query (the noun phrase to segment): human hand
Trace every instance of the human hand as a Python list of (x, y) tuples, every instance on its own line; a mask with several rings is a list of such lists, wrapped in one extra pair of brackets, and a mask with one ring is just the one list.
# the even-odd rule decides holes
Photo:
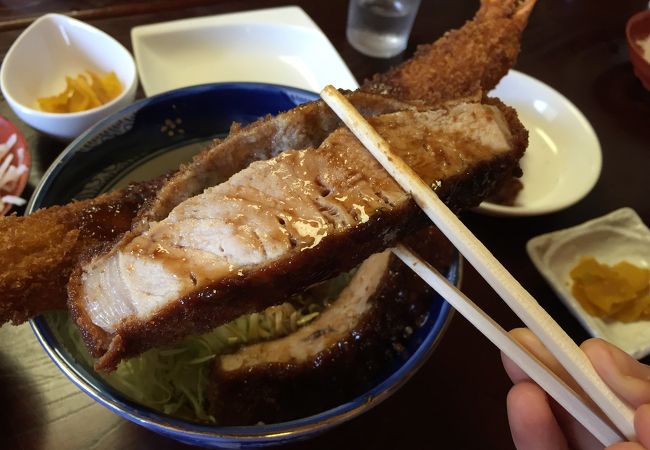
[[(507, 397), (508, 416), (513, 440), (518, 450), (583, 450), (602, 449), (602, 445), (570, 415), (556, 403), (517, 366), (502, 353), (503, 366), (514, 384)], [(643, 450), (650, 449), (650, 367), (640, 363), (618, 348), (599, 339), (589, 339), (580, 346), (592, 363), (596, 371), (613, 392), (635, 409), (634, 424), (639, 443), (625, 442), (610, 446), (606, 450)], [(528, 329), (521, 328), (510, 331), (513, 337), (578, 392), (581, 392), (566, 371), (546, 348)]]

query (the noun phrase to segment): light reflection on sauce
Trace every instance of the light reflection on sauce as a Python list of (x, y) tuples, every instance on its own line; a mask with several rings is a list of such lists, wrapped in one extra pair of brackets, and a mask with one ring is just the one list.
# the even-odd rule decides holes
[(356, 204), (353, 204), (353, 209), (358, 212), (358, 219), (359, 223), (367, 223), (370, 218), (368, 214), (366, 212), (364, 206)]
[(311, 245), (307, 245), (301, 248), (301, 251), (312, 248), (318, 245), (322, 239), (328, 235), (328, 226), (322, 218), (310, 220), (296, 220), (292, 225), (301, 237), (305, 238), (310, 238), (312, 241)]

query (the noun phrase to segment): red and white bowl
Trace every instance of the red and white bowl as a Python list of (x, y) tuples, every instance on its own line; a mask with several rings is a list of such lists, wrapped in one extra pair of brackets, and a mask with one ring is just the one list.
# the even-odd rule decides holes
[(643, 50), (637, 41), (647, 38), (650, 34), (650, 10), (646, 10), (633, 15), (628, 21), (626, 27), (626, 36), (630, 60), (634, 68), (634, 73), (640, 80), (646, 89), (650, 90), (650, 61), (644, 58)]
[[(16, 167), (23, 165), (27, 168), (6, 190), (0, 187), (0, 196), (8, 195), (17, 196), (21, 195), (27, 183), (29, 175), (29, 170), (31, 166), (31, 156), (25, 139), (23, 135), (17, 127), (0, 115), (0, 145), (5, 144), (15, 133), (16, 139), (15, 143), (0, 159), (0, 167), (3, 167), (4, 162), (9, 155), (13, 155), (10, 165)], [(1, 202), (0, 207), (2, 210), (2, 215), (6, 215), (12, 208), (13, 204)]]

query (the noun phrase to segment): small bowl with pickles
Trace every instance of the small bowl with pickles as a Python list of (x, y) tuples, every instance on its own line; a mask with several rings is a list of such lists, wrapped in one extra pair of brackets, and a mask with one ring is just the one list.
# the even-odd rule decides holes
[(9, 105), (20, 119), (32, 127), (55, 138), (66, 141), (74, 139), (95, 123), (134, 101), (138, 83), (135, 62), (129, 51), (116, 40), (104, 32), (81, 21), (59, 14), (47, 14), (37, 19), (18, 37), (9, 50), (0, 69), (0, 88)]

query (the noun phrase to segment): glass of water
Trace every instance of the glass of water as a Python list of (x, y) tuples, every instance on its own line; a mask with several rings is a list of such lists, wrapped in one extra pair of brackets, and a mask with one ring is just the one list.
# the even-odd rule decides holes
[(346, 35), (349, 42), (357, 50), (369, 56), (381, 58), (389, 58), (401, 53), (406, 47), (409, 35), (420, 4), (420, 0), (350, 0), (348, 12)]

